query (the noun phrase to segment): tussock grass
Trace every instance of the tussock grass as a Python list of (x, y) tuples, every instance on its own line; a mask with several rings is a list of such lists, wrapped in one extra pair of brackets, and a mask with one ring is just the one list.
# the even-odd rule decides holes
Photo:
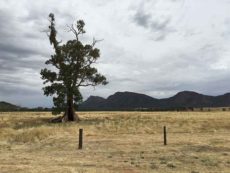
[(27, 143), (37, 142), (47, 138), (52, 135), (54, 135), (56, 131), (54, 129), (48, 128), (44, 126), (43, 127), (35, 128), (31, 128), (21, 129), (14, 132), (16, 133), (12, 133), (12, 134), (9, 138), (9, 142), (15, 143), (16, 142)]
[[(94, 173), (99, 172), (112, 173), (119, 172), (130, 173), (157, 172), (161, 173), (173, 172), (200, 173), (221, 172), (225, 173), (230, 172), (230, 116), (229, 112), (219, 112), (214, 112), (83, 112), (79, 113), (82, 121), (78, 123), (50, 124), (49, 120), (53, 116), (49, 113), (33, 113), (29, 112), (13, 113), (0, 113), (0, 172), (29, 172), (33, 173), (42, 172), (59, 172)], [(78, 150), (78, 128), (84, 128), (84, 137), (83, 150)], [(162, 128), (166, 124), (168, 133), (168, 145), (163, 147), (163, 141)]]

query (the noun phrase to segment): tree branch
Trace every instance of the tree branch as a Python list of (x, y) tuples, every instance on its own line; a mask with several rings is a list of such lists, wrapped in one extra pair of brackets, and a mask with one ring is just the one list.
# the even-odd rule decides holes
[(78, 32), (77, 31), (74, 27), (73, 23), (71, 26), (67, 25), (68, 29), (69, 28), (68, 32), (72, 32), (76, 37), (76, 38), (78, 42), (78, 37), (80, 33)]

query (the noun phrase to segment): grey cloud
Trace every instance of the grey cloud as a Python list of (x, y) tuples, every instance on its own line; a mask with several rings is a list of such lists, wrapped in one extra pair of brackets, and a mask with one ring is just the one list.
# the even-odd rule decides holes
[[(39, 75), (40, 71), (45, 65), (44, 63), (46, 59), (50, 57), (51, 52), (47, 50), (52, 50), (52, 46), (50, 46), (48, 39), (43, 31), (48, 25), (48, 17), (49, 12), (37, 10), (31, 8), (23, 10), (28, 10), (28, 15), (22, 16), (16, 14), (9, 10), (5, 9), (0, 11), (0, 82), (0, 100), (8, 101), (14, 103), (19, 103), (20, 105), (33, 106), (39, 105), (44, 106), (52, 106), (50, 99), (43, 96), (41, 88), (42, 88), (42, 82)], [(73, 19), (69, 20), (70, 16), (68, 13), (58, 13), (57, 15), (61, 20), (61, 24), (64, 21), (68, 21), (72, 22)], [(62, 25), (64, 27), (66, 23)]]
[[(32, 78), (27, 76), (28, 75), (32, 76), (37, 73), (38, 74), (40, 70), (44, 65), (44, 59), (37, 57), (43, 57), (47, 55), (47, 53), (40, 50), (32, 44), (38, 41), (38, 36), (32, 36), (34, 35), (38, 35), (41, 33), (36, 33), (33, 29), (37, 29), (32, 27), (32, 32), (26, 26), (24, 30), (21, 29), (30, 21), (23, 21), (18, 17), (14, 16), (15, 14), (10, 11), (4, 10), (0, 10), (0, 37), (1, 35), (0, 44), (0, 100), (4, 100), (2, 99), (15, 96), (15, 98), (21, 96), (23, 97), (32, 95), (36, 95), (37, 90), (25, 89), (33, 86)], [(35, 76), (35, 81), (37, 76)]]
[(16, 79), (14, 82), (13, 79), (9, 79), (11, 80), (6, 80), (2, 82), (7, 82), (7, 86), (5, 85), (1, 85), (0, 88), (0, 95), (3, 96), (24, 95), (33, 95), (40, 92), (37, 92), (39, 91), (28, 89), (30, 88), (26, 88), (15, 85), (16, 83), (19, 84), (21, 84), (19, 83), (21, 82)]
[(162, 34), (154, 39), (156, 40), (154, 41), (161, 41), (165, 39), (166, 35), (167, 34)]
[(139, 8), (133, 18), (133, 21), (138, 25), (145, 28), (150, 30), (151, 31), (156, 35), (154, 39), (156, 41), (161, 41), (165, 39), (168, 34), (175, 31), (175, 29), (173, 29), (169, 26), (171, 21), (171, 18), (169, 17), (158, 17), (154, 16), (149, 13), (145, 12), (142, 8)]
[[(15, 84), (13, 85), (21, 83), (21, 81), (18, 77), (3, 75), (5, 76), (0, 77), (0, 82), (1, 80), (0, 84), (1, 83), (5, 84), (4, 83), (10, 84), (8, 85)], [(9, 89), (8, 86), (7, 89)]]
[[(6, 55), (6, 53), (13, 54), (18, 57), (24, 57), (22, 58), (28, 57), (35, 54), (39, 54), (41, 53), (29, 44), (30, 43), (29, 40), (27, 41), (23, 34), (22, 32), (21, 34), (21, 28), (19, 27), (20, 23), (17, 23), (17, 18), (12, 16), (10, 11), (1, 11), (0, 14), (0, 25), (1, 23), (0, 29), (0, 33), (1, 37), (0, 42), (0, 53), (1, 59), (3, 58), (4, 60), (4, 57), (2, 57), (3, 54)], [(25, 33), (28, 35), (30, 35), (30, 33)]]
[(15, 86), (7, 84), (9, 85), (6, 86), (0, 85), (0, 100), (8, 101), (9, 102), (18, 105), (22, 106), (35, 107), (39, 106), (50, 107), (52, 106), (51, 98), (44, 96), (43, 95), (41, 90), (32, 90), (28, 88)]
[[(46, 35), (43, 31), (42, 28), (48, 28), (46, 27), (48, 26), (44, 25), (44, 20), (41, 15), (37, 21), (35, 21), (34, 17), (36, 16), (36, 12), (32, 18), (22, 17), (17, 16), (16, 14), (9, 10), (1, 10), (0, 13), (0, 33), (1, 37), (0, 42), (0, 53), (1, 59), (8, 59), (3, 57), (9, 55), (14, 55), (14, 57), (25, 59), (23, 58), (29, 58), (34, 55), (46, 57), (49, 53), (47, 51), (41, 50), (38, 46), (42, 47), (44, 43), (44, 39)], [(49, 45), (48, 42), (48, 37), (47, 40), (47, 45)], [(41, 44), (37, 44), (38, 41)], [(38, 26), (41, 25), (43, 26)]]
[[(197, 91), (201, 90), (201, 91), (206, 94), (210, 94), (210, 90), (212, 95), (220, 95), (226, 93), (230, 93), (229, 87), (230, 85), (230, 80), (229, 76), (225, 75), (227, 76), (223, 76), (217, 79), (214, 78), (211, 80), (201, 84), (202, 85), (195, 87), (199, 90)], [(210, 87), (207, 87), (208, 86)]]
[[(9, 8), (2, 8), (1, 0), (0, 5), (0, 100), (3, 100), (28, 106), (39, 105), (51, 105), (50, 98), (46, 98), (42, 93), (42, 82), (39, 75), (40, 70), (44, 65), (44, 60), (50, 56), (51, 47), (45, 33), (40, 32), (46, 29), (48, 24), (47, 15), (51, 12), (56, 13), (58, 36), (65, 40), (73, 37), (71, 34), (65, 32), (65, 26), (73, 21), (77, 15), (82, 15), (86, 23), (87, 35), (104, 38), (105, 40), (98, 45), (102, 53), (102, 57), (97, 64), (100, 72), (106, 75), (110, 83), (106, 86), (99, 86), (95, 88), (81, 88), (84, 98), (90, 95), (96, 95), (106, 97), (117, 91), (130, 91), (148, 94), (157, 98), (170, 96), (181, 90), (192, 90), (207, 94), (221, 94), (229, 91), (229, 63), (227, 59), (229, 50), (227, 46), (229, 42), (229, 21), (226, 20), (225, 25), (221, 21), (228, 16), (209, 4), (215, 4), (220, 7), (230, 5), (220, 1), (216, 1), (208, 4), (198, 0), (185, 3), (184, 8), (181, 7), (181, 0), (169, 0), (165, 1), (155, 0), (133, 1), (129, 0), (120, 2), (118, 1), (102, 1), (94, 2), (81, 0), (78, 2), (70, 0), (69, 2), (62, 1), (52, 4), (42, 0), (32, 3), (29, 1), (24, 1), (20, 2), (12, 0)], [(210, 29), (208, 14), (214, 11), (219, 16), (211, 18), (217, 27)], [(212, 67), (220, 61), (226, 66), (226, 69), (216, 69)], [(223, 31), (221, 41), (216, 40), (213, 35), (221, 35), (220, 30)], [(196, 9), (197, 5), (207, 4), (206, 8)], [(84, 37), (83, 40), (88, 41), (89, 37)], [(171, 11), (171, 5), (175, 5), (173, 9)], [(226, 51), (223, 51), (223, 46), (225, 46)]]
[[(34, 55), (31, 54), (31, 56), (26, 58), (22, 56), (18, 56), (13, 54), (9, 54), (2, 52), (1, 51), (1, 47), (0, 49), (0, 57), (1, 61), (0, 62), (0, 73), (3, 74), (11, 73), (16, 73), (20, 70), (24, 68), (25, 69), (31, 69), (39, 72), (41, 67), (45, 66), (44, 65), (44, 60), (39, 60), (34, 58)], [(28, 56), (30, 55), (25, 55)]]
[(166, 30), (169, 24), (171, 19), (169, 18), (166, 19), (161, 21), (157, 20), (159, 21), (156, 20), (151, 22), (150, 27), (153, 29), (151, 30), (158, 31), (162, 31)]
[(149, 24), (151, 19), (151, 15), (149, 14), (144, 13), (142, 10), (138, 10), (134, 17), (134, 21), (139, 25), (147, 28), (149, 27)]
[[(14, 54), (18, 56), (18, 57), (22, 57), (25, 58), (35, 54), (39, 54), (39, 52), (38, 51), (33, 49), (34, 48), (30, 49), (29, 50), (29, 46), (25, 47), (25, 45), (20, 45), (20, 44), (18, 41), (15, 45), (14, 41), (13, 43), (10, 44), (9, 42), (10, 41), (8, 41), (4, 40), (0, 41), (0, 52), (4, 54), (5, 53)], [(9, 43), (10, 45), (9, 47)]]

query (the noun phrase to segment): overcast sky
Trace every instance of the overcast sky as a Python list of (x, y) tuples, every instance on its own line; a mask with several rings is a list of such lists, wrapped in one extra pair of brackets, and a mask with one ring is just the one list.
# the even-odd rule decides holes
[(162, 98), (172, 96), (179, 91), (190, 90), (211, 95), (223, 94), (230, 91), (230, 0), (127, 0), (123, 1), (117, 0), (68, 0), (64, 1), (54, 0), (41, 0), (37, 1), (23, 0), (0, 0), (0, 99), (19, 105), (32, 107), (37, 106), (52, 106), (51, 98), (44, 97), (41, 89), (43, 85), (40, 76), (40, 70), (45, 67), (44, 62), (49, 58), (53, 51), (47, 36), (43, 31), (49, 26), (48, 15), (51, 12), (55, 14), (59, 39), (63, 41), (74, 38), (72, 34), (68, 32), (66, 25), (72, 24), (76, 20), (81, 19), (85, 20), (87, 33), (81, 39), (85, 42), (91, 42), (93, 37), (104, 40), (96, 45), (101, 51), (101, 57), (97, 64), (98, 70), (107, 77), (109, 84), (105, 86), (100, 86), (93, 88), (82, 88), (81, 90), (85, 99), (91, 95), (107, 97), (117, 91), (129, 91), (143, 93), (156, 98)]

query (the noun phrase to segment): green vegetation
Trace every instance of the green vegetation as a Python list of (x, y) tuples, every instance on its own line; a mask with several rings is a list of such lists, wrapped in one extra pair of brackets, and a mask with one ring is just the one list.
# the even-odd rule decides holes
[(63, 44), (56, 39), (57, 33), (55, 26), (55, 21), (54, 14), (49, 15), (50, 19), (49, 34), (49, 40), (55, 51), (54, 55), (52, 55), (50, 59), (46, 61), (46, 65), (51, 65), (56, 69), (52, 71), (46, 68), (41, 70), (41, 75), (45, 85), (43, 89), (46, 96), (53, 96), (53, 104), (54, 102), (53, 114), (60, 114), (61, 112), (65, 112), (63, 117), (60, 121), (79, 121), (79, 117), (75, 114), (75, 110), (80, 102), (82, 101), (82, 97), (78, 87), (95, 86), (101, 84), (107, 84), (106, 78), (98, 72), (96, 68), (93, 66), (100, 57), (100, 50), (94, 46), (98, 41), (94, 39), (92, 44), (88, 44), (84, 45), (80, 40), (79, 36), (84, 34), (85, 30), (84, 28), (85, 24), (83, 20), (78, 20), (76, 24), (69, 27), (70, 31), (74, 34), (75, 38), (66, 42), (67, 43)]

